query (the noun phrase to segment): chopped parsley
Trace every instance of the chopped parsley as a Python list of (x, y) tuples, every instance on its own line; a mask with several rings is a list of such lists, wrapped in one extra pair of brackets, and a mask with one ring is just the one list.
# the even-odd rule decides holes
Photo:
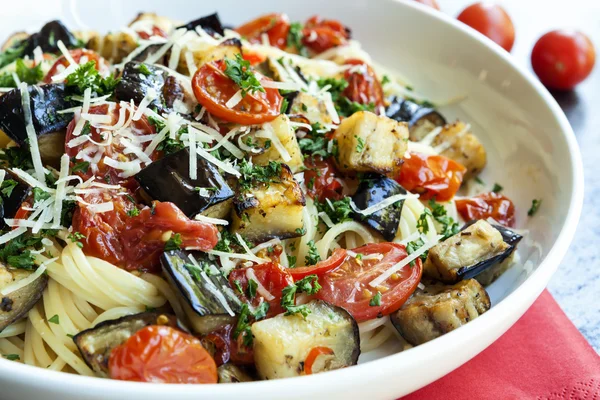
[(280, 114), (285, 114), (288, 109), (289, 105), (289, 102), (287, 98), (283, 98), (283, 100), (280, 109)]
[(295, 268), (297, 260), (297, 257), (295, 256), (287, 255), (288, 265), (289, 263), (289, 268)]
[(97, 70), (95, 61), (90, 61), (85, 64), (79, 66), (76, 71), (67, 76), (65, 81), (67, 86), (77, 93), (82, 95), (85, 89), (89, 88), (99, 96), (105, 95), (113, 93), (115, 88), (119, 81), (120, 80), (111, 75), (105, 78), (102, 77)]
[(318, 276), (313, 274), (305, 277), (291, 285), (285, 287), (282, 291), (281, 306), (286, 311), (284, 315), (293, 315), (299, 313), (305, 318), (311, 311), (304, 305), (295, 305), (295, 297), (296, 293), (301, 293), (303, 292), (310, 295), (315, 294), (322, 288), (318, 281)]
[(356, 135), (353, 136), (357, 139), (356, 152), (358, 153), (362, 153), (365, 147), (365, 142), (363, 138)]
[(4, 354), (3, 357), (9, 360), (13, 361), (20, 360), (20, 356), (17, 354)]
[(147, 65), (145, 63), (141, 63), (138, 68), (140, 72), (141, 73), (146, 76), (152, 75), (152, 73), (149, 69)]
[[(409, 255), (413, 253), (425, 244), (423, 240), (420, 238), (416, 240), (411, 242), (409, 242), (406, 246), (406, 250)], [(423, 262), (427, 259), (428, 251), (425, 251), (424, 253), (419, 256), (422, 262)], [(412, 267), (414, 267), (415, 263), (415, 259), (408, 263)]]
[(14, 189), (18, 184), (16, 180), (8, 179), (3, 181), (1, 186), (0, 189), (0, 193), (1, 193), (3, 197), (8, 198), (11, 196)]
[(478, 176), (477, 175), (474, 179), (477, 183), (481, 185), (485, 185), (485, 182)]
[(350, 197), (344, 197), (343, 199), (332, 201), (327, 201), (322, 203), (315, 199), (315, 204), (319, 212), (325, 212), (329, 217), (334, 224), (336, 224), (351, 220), (351, 215), (354, 213), (350, 205), (351, 201), (352, 201)]
[(542, 199), (533, 199), (532, 202), (532, 204), (529, 210), (528, 211), (528, 216), (534, 216), (537, 212), (542, 203)]
[(240, 164), (240, 170), (241, 176), (239, 180), (239, 186), (242, 191), (247, 191), (260, 184), (264, 184), (268, 186), (270, 183), (277, 182), (282, 170), (281, 163), (273, 161), (269, 161), (269, 164), (265, 166), (254, 165), (246, 160), (243, 160)]
[(451, 217), (447, 215), (447, 212), (445, 208), (442, 204), (436, 203), (433, 199), (429, 201), (429, 206), (431, 210), (432, 217), (441, 225), (441, 230), (440, 234), (444, 236), (440, 239), (443, 241), (459, 232), (460, 228), (458, 222), (454, 221)]
[(302, 24), (298, 22), (293, 22), (290, 26), (288, 33), (287, 40), (287, 46), (293, 48), (297, 50), (299, 54), (305, 57), (308, 56), (307, 50), (305, 46), (304, 46), (302, 42), (303, 38), (303, 28)]
[[(27, 67), (23, 59), (16, 59), (16, 69), (15, 73), (20, 81), (32, 85), (36, 84), (41, 81), (44, 75), (40, 64), (31, 68)], [(17, 84), (14, 79), (12, 73), (6, 72), (0, 75), (0, 87), (12, 87), (16, 88)]]
[(306, 228), (304, 227), (300, 228), (296, 228), (295, 230), (295, 233), (301, 236), (305, 235), (306, 233)]
[(34, 204), (47, 199), (50, 198), (50, 194), (42, 189), (38, 187), (37, 187), (33, 189), (34, 200)]
[(430, 210), (426, 208), (425, 208), (423, 212), (419, 217), (419, 218), (417, 222), (417, 228), (421, 233), (426, 234), (428, 233), (430, 229), (428, 220), (427, 218), (431, 216), (432, 216), (432, 214)]
[(241, 308), (240, 314), (235, 328), (233, 332), (233, 336), (236, 340), (240, 335), (243, 335), (242, 341), (244, 345), (248, 347), (252, 346), (253, 338), (251, 331), (250, 317), (254, 318), (255, 320), (259, 320), (265, 317), (268, 311), (269, 307), (269, 303), (263, 302), (259, 307), (258, 306), (253, 314), (248, 307), (248, 304), (244, 303)]
[(240, 87), (242, 95), (243, 97), (249, 92), (253, 93), (257, 91), (265, 92), (265, 90), (251, 69), (250, 62), (244, 59), (240, 54), (236, 54), (234, 59), (229, 58), (225, 58), (226, 67), (224, 73)]
[(58, 324), (59, 324), (59, 316), (56, 314), (49, 319), (48, 320), (49, 323)]
[(0, 153), (0, 160), (5, 167), (15, 168), (19, 168), (25, 170), (33, 169), (30, 152), (24, 147), (18, 147), (16, 146), (3, 149)]
[(338, 101), (335, 105), (338, 112), (340, 116), (347, 117), (357, 112), (364, 111), (375, 112), (375, 103), (363, 104), (359, 103), (351, 100), (345, 97), (340, 97)]
[(130, 210), (127, 211), (127, 215), (130, 217), (135, 217), (139, 215), (140, 215), (140, 210), (136, 207), (135, 207)]
[(308, 253), (305, 258), (305, 261), (306, 265), (314, 265), (321, 261), (321, 258), (315, 245), (314, 240), (310, 240), (307, 244), (308, 248), (309, 248)]
[(381, 298), (382, 296), (380, 292), (378, 290), (377, 292), (371, 299), (369, 303), (369, 306), (373, 307), (382, 305), (381, 304)]
[(253, 299), (256, 295), (258, 284), (255, 280), (251, 279), (249, 279), (248, 282), (247, 290), (247, 294), (249, 299)]
[(165, 244), (164, 251), (169, 251), (176, 250), (180, 249), (183, 242), (183, 241), (180, 234), (178, 233), (174, 233)]
[(87, 173), (90, 163), (87, 161), (83, 161), (75, 163), (72, 169), (72, 173), (78, 172)]
[(233, 284), (236, 290), (241, 294), (245, 293), (244, 292), (240, 281), (236, 279), (236, 280), (233, 281)]
[[(217, 244), (214, 248), (214, 250), (218, 251), (231, 253), (235, 251), (231, 246), (242, 246), (238, 239), (236, 235), (233, 234), (227, 230), (223, 230), (220, 234), (220, 239)], [(242, 237), (246, 244), (251, 245), (251, 244)]]
[(22, 57), (26, 46), (26, 42), (25, 44), (23, 40), (19, 42), (1, 53), (0, 54), (0, 68), (1, 68), (13, 62), (19, 58)]
[(74, 233), (70, 233), (67, 237), (71, 242), (75, 243), (78, 247), (83, 248), (83, 243), (79, 240), (84, 239), (86, 239), (86, 236), (83, 234), (79, 232), (72, 232)]
[(495, 193), (499, 193), (504, 189), (503, 186), (502, 186), (497, 183), (495, 183), (492, 190)]
[(305, 156), (320, 156), (324, 158), (328, 157), (330, 155), (327, 149), (328, 147), (329, 139), (326, 138), (321, 126), (317, 123), (312, 126), (312, 130), (310, 136), (305, 137), (299, 140), (298, 142), (300, 149)]
[(390, 77), (389, 79), (388, 75), (383, 75), (381, 82), (381, 84), (382, 86), (387, 84), (387, 83), (391, 82)]
[(341, 96), (343, 91), (348, 87), (349, 83), (345, 79), (341, 78), (321, 78), (317, 80), (317, 84), (321, 89), (327, 86), (331, 87), (327, 90), (331, 95), (333, 103), (337, 103)]

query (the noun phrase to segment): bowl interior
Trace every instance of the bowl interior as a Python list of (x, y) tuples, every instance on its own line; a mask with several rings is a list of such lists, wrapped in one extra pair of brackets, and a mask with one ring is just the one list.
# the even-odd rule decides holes
[[(579, 212), (582, 189), (582, 177), (578, 152), (566, 120), (547, 92), (511, 64), (499, 48), (490, 48), (490, 41), (477, 39), (451, 22), (441, 20), (431, 10), (390, 0), (371, 1), (359, 0), (353, 2), (341, 1), (306, 0), (299, 2), (264, 0), (247, 7), (234, 0), (220, 0), (218, 4), (181, 0), (107, 1), (103, 2), (65, 1), (55, 0), (59, 7), (32, 7), (29, 0), (14, 5), (0, 28), (0, 37), (6, 37), (13, 31), (38, 29), (41, 24), (54, 17), (60, 18), (72, 29), (87, 28), (104, 32), (125, 25), (140, 11), (152, 11), (186, 21), (218, 10), (223, 23), (234, 25), (265, 13), (276, 11), (289, 13), (291, 20), (304, 20), (314, 14), (339, 19), (351, 28), (354, 36), (377, 63), (399, 72), (418, 93), (437, 103), (460, 96), (466, 96), (462, 102), (439, 109), (450, 120), (457, 118), (469, 122), (488, 152), (488, 165), (481, 177), (490, 189), (496, 181), (504, 187), (504, 193), (514, 201), (517, 209), (517, 227), (528, 231), (518, 250), (519, 262), (488, 288), (494, 307), (485, 317), (487, 322), (497, 318), (507, 318), (503, 325), (504, 330), (517, 319), (539, 293), (562, 255), (544, 261), (564, 229), (560, 245), (566, 249)], [(428, 383), (457, 366), (489, 344), (503, 332), (497, 330), (492, 334), (488, 323), (487, 334), (482, 321), (477, 320), (453, 333), (480, 331), (488, 340), (464, 352), (452, 362), (441, 362), (445, 367), (430, 373), (424, 372), (413, 381), (390, 384), (391, 389), (383, 391), (393, 395), (402, 394)], [(438, 340), (394, 357), (394, 374), (412, 366), (419, 372), (418, 352), (423, 355), (441, 348)], [(529, 299), (521, 301), (511, 296), (541, 266), (551, 271), (539, 276), (542, 281), (528, 287)], [(370, 361), (395, 352), (398, 346), (390, 341), (386, 347), (361, 357), (361, 362)], [(533, 199), (543, 199), (542, 207), (532, 219), (526, 215)], [(505, 300), (515, 309), (512, 318), (494, 311)], [(344, 380), (354, 368), (330, 374)], [(217, 388), (209, 392), (218, 396), (233, 392)], [(143, 387), (130, 385), (135, 399)], [(155, 388), (143, 391), (148, 395), (163, 390)], [(193, 394), (187, 389), (176, 388), (179, 394)], [(371, 367), (378, 370), (384, 363), (377, 362)], [(363, 369), (363, 382), (370, 373)], [(4, 369), (6, 362), (0, 359), (0, 369)]]

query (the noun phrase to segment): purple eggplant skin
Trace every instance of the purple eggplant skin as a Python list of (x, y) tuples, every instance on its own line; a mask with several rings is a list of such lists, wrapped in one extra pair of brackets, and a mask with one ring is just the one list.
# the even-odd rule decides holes
[[(0, 297), (0, 332), (11, 324), (25, 316), (35, 305), (40, 299), (47, 285), (49, 279), (47, 274), (42, 274), (32, 282), (25, 286), (6, 295)], [(34, 273), (29, 271), (17, 270), (24, 274)], [(6, 266), (1, 265), (0, 269), (6, 269)]]
[[(140, 72), (141, 62), (132, 61), (125, 64), (122, 76), (115, 89), (115, 96), (117, 100), (129, 102), (131, 100), (138, 104), (143, 100), (150, 90), (154, 90), (157, 93), (162, 94), (166, 79), (168, 75), (166, 71), (158, 67), (146, 64), (145, 67), (151, 73), (145, 74)], [(155, 108), (159, 111), (163, 112), (167, 112), (171, 111), (164, 101), (164, 97), (161, 95), (148, 106), (151, 108)]]
[(17, 48), (22, 47), (22, 57), (26, 56), (33, 57), (33, 50), (39, 46), (44, 53), (59, 53), (58, 41), (62, 41), (65, 46), (70, 49), (79, 47), (79, 42), (71, 32), (58, 20), (53, 20), (44, 25), (39, 32), (32, 34), (21, 42), (15, 44), (12, 48)]
[[(231, 199), (235, 194), (214, 165), (208, 162), (204, 158), (197, 156), (197, 178), (192, 180), (189, 176), (189, 166), (190, 156), (189, 149), (185, 148), (152, 163), (134, 176), (146, 194), (154, 200), (172, 202), (190, 218), (216, 205)], [(208, 197), (201, 196), (197, 188), (203, 188), (208, 189)]]
[[(362, 210), (379, 203), (385, 199), (398, 194), (407, 194), (406, 190), (394, 180), (379, 174), (367, 174), (362, 177), (356, 192), (352, 197), (353, 201), (358, 208)], [(404, 200), (401, 200), (381, 210), (367, 216), (364, 216), (358, 213), (353, 213), (353, 218), (357, 221), (365, 224), (378, 232), (388, 241), (393, 241), (398, 230)]]
[(217, 12), (194, 20), (186, 24), (177, 27), (176, 29), (184, 28), (188, 30), (195, 30), (197, 26), (201, 28), (205, 31), (211, 36), (215, 36), (215, 34), (222, 36), (224, 35), (224, 29)]
[(4, 182), (12, 181), (16, 182), (16, 184), (10, 193), (10, 197), (0, 192), (0, 230), (3, 230), (7, 228), (5, 218), (13, 219), (23, 203), (30, 195), (33, 188), (11, 171), (4, 168), (5, 174)]
[[(30, 98), (30, 107), (32, 115), (32, 122), (38, 137), (48, 134), (61, 131), (65, 129), (73, 117), (73, 113), (57, 113), (61, 110), (72, 107), (73, 103), (68, 98), (64, 84), (48, 84), (37, 87), (32, 85), (27, 88)], [(26, 126), (23, 109), (21, 101), (21, 93), (18, 88), (10, 91), (0, 97), (0, 129), (4, 132), (21, 147), (27, 145), (27, 137)]]
[(390, 99), (390, 104), (386, 109), (386, 116), (400, 122), (407, 122), (410, 128), (418, 124), (418, 122), (425, 118), (436, 126), (444, 126), (446, 123), (446, 119), (438, 112), (435, 109), (421, 105), (409, 100), (399, 98), (395, 96)]

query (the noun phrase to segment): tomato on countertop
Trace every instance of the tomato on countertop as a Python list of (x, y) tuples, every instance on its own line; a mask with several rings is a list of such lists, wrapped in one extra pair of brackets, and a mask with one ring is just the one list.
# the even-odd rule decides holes
[(108, 364), (109, 374), (112, 379), (143, 382), (200, 384), (205, 383), (217, 383), (217, 368), (215, 362), (202, 345), (200, 340), (188, 334), (167, 326), (152, 325), (143, 328), (131, 336), (122, 344), (113, 349), (110, 355)]
[[(362, 254), (361, 259), (349, 255), (337, 268), (318, 277), (322, 288), (315, 297), (344, 308), (359, 322), (375, 318), (381, 315), (387, 315), (399, 309), (414, 291), (420, 281), (422, 274), (422, 264), (420, 258), (416, 259), (413, 266), (406, 265), (375, 287), (370, 286), (370, 282), (374, 280), (391, 267), (408, 256), (405, 246), (395, 243), (380, 243), (376, 244), (370, 244), (351, 250), (355, 253)], [(366, 259), (365, 255), (377, 255), (381, 256)]]
[(439, 155), (427, 155), (420, 153), (411, 152), (410, 157), (406, 157), (396, 180), (407, 190), (419, 194), (422, 200), (428, 200), (434, 198), (438, 201), (447, 201), (452, 199), (460, 187), (466, 170), (464, 166), (446, 157)]
[(493, 192), (484, 193), (474, 197), (465, 199), (457, 199), (456, 204), (457, 210), (463, 219), (467, 221), (482, 219), (492, 218), (501, 224), (508, 227), (514, 227), (515, 223), (515, 208), (513, 202), (506, 196)]
[(499, 45), (507, 51), (510, 52), (513, 46), (515, 39), (515, 29), (511, 19), (505, 10), (500, 6), (491, 2), (479, 2), (471, 5), (464, 9), (459, 15), (457, 19), (462, 22), (481, 33)]
[[(197, 70), (192, 80), (192, 86), (196, 99), (210, 113), (226, 121), (247, 125), (261, 124), (275, 119), (280, 113), (283, 98), (277, 89), (269, 88), (262, 88), (262, 90), (248, 91), (234, 107), (227, 107), (228, 102), (241, 88), (225, 73), (227, 65), (225, 60), (220, 60), (207, 63)], [(271, 81), (270, 79), (253, 70), (254, 75), (259, 82)]]

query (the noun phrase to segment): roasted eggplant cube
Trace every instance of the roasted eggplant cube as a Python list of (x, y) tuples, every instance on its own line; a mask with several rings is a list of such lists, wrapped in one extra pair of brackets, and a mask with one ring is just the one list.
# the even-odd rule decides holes
[(165, 202), (172, 202), (190, 218), (204, 212), (210, 213), (210, 209), (220, 205), (233, 197), (234, 193), (220, 174), (215, 166), (197, 155), (197, 178), (192, 180), (189, 176), (189, 168), (190, 156), (189, 149), (185, 148), (152, 163), (135, 175), (135, 178), (147, 195), (154, 200)]
[(438, 147), (443, 150), (439, 153), (461, 164), (467, 168), (464, 178), (466, 180), (476, 176), (482, 171), (485, 166), (487, 161), (487, 157), (485, 149), (479, 140), (467, 127), (463, 122), (458, 121), (454, 123), (445, 125), (441, 132), (436, 136), (432, 144), (434, 147)]
[(399, 122), (384, 116), (379, 116), (370, 112), (362, 111), (355, 113), (349, 117), (344, 119), (334, 133), (333, 138), (337, 143), (339, 152), (338, 157), (334, 158), (339, 169), (343, 172), (375, 172), (383, 174), (392, 174), (399, 170), (405, 153), (407, 149), (408, 129), (405, 122)]
[[(47, 285), (48, 279), (47, 274), (42, 274), (32, 282), (21, 288), (1, 296), (0, 305), (0, 332), (7, 327), (16, 321), (27, 315), (30, 309), (33, 308), (42, 296), (43, 292)], [(0, 290), (13, 283), (29, 277), (35, 271), (9, 268), (0, 264)]]
[(143, 63), (132, 61), (125, 64), (121, 79), (115, 89), (115, 95), (118, 100), (128, 102), (132, 99), (137, 105), (151, 92), (155, 93), (157, 97), (150, 103), (150, 107), (154, 107), (160, 111), (169, 111), (163, 95), (163, 91), (168, 75), (166, 71), (158, 67), (145, 64), (143, 70), (150, 73), (142, 73), (139, 66)]
[(166, 252), (161, 257), (162, 269), (169, 282), (179, 295), (183, 297), (186, 303), (196, 315), (188, 321), (195, 332), (201, 334), (207, 334), (228, 324), (234, 323), (236, 314), (240, 311), (240, 303), (228, 281), (221, 273), (217, 266), (201, 253), (189, 253), (181, 250)]
[[(400, 194), (407, 194), (406, 190), (403, 188), (394, 180), (378, 174), (367, 174), (361, 178), (357, 191), (352, 198), (358, 209), (363, 210), (382, 202), (387, 198)], [(359, 213), (354, 213), (353, 218), (358, 221), (366, 224), (378, 232), (388, 241), (393, 241), (396, 236), (400, 221), (402, 208), (405, 201), (401, 200), (392, 204), (381, 210), (366, 216)]]
[(217, 368), (218, 379), (218, 383), (232, 383), (249, 382), (254, 380), (243, 368), (234, 364), (228, 363), (222, 365)]
[(289, 103), (286, 113), (290, 115), (301, 115), (308, 119), (311, 124), (331, 125), (332, 121), (331, 117), (323, 101), (318, 99), (314, 96), (304, 92), (293, 92), (285, 96)]
[(390, 100), (390, 104), (385, 111), (388, 117), (400, 122), (407, 122), (409, 127), (410, 135), (410, 139), (414, 141), (422, 140), (429, 132), (435, 128), (446, 124), (446, 120), (439, 112), (432, 108), (420, 105), (412, 101), (399, 98), (394, 96)]
[[(50, 133), (54, 133), (65, 129), (73, 117), (73, 114), (67, 113), (58, 113), (58, 111), (69, 108), (73, 105), (65, 93), (65, 86), (62, 84), (48, 84), (37, 87), (31, 86), (27, 88), (30, 98), (30, 107), (32, 115), (32, 120), (37, 136), (40, 137)], [(19, 89), (14, 89), (0, 97), (0, 130), (4, 131), (7, 135), (19, 145), (23, 146), (27, 145), (27, 137), (26, 126), (21, 99), (21, 93)]]
[(408, 301), (403, 305), (401, 309), (391, 315), (391, 321), (402, 337), (412, 345), (418, 345), (430, 341), (463, 325), (489, 310), (491, 305), (489, 297), (484, 288), (475, 279), (469, 279), (458, 283), (452, 286), (447, 286), (439, 284), (426, 286), (424, 290), (418, 289)]
[(22, 56), (33, 56), (34, 49), (39, 46), (44, 53), (59, 53), (60, 51), (57, 45), (58, 41), (62, 41), (67, 48), (77, 48), (78, 42), (74, 36), (60, 21), (55, 20), (47, 23), (42, 27), (40, 31), (31, 35), (18, 44), (18, 46), (24, 46)]
[(108, 364), (110, 355), (113, 349), (123, 343), (138, 331), (147, 326), (154, 325), (167, 325), (173, 327), (177, 327), (177, 322), (174, 316), (157, 312), (146, 312), (137, 314), (125, 316), (118, 319), (105, 321), (100, 323), (89, 329), (82, 331), (72, 338), (86, 364), (98, 375), (102, 377), (108, 377)]
[(209, 34), (213, 36), (217, 35), (224, 36), (224, 29), (217, 12), (194, 20), (184, 25), (178, 26), (176, 29), (186, 28), (184, 29), (195, 31), (197, 27), (199, 27)]
[(263, 242), (275, 238), (283, 239), (301, 236), (301, 231), (304, 227), (303, 210), (305, 203), (305, 199), (298, 183), (294, 179), (291, 171), (287, 165), (281, 164), (281, 172), (279, 177), (268, 184), (259, 184), (246, 191), (239, 191), (234, 198), (234, 211), (232, 215), (232, 232), (241, 234), (246, 239), (253, 242)]
[(486, 269), (503, 261), (511, 255), (516, 247), (506, 243), (503, 239), (502, 234), (485, 220), (479, 220), (460, 232), (431, 248), (424, 266), (423, 274), (427, 277), (447, 283), (454, 283), (464, 279), (472, 278)]
[(5, 177), (0, 188), (4, 189), (0, 193), (0, 229), (5, 229), (7, 226), (5, 222), (5, 218), (9, 219), (14, 218), (17, 212), (20, 208), (22, 204), (30, 195), (32, 190), (31, 186), (22, 180), (15, 174), (12, 171), (5, 169)]
[(246, 137), (252, 137), (252, 141), (256, 142), (258, 147), (264, 149), (262, 153), (252, 156), (253, 163), (259, 165), (266, 165), (271, 161), (285, 162), (293, 173), (297, 172), (304, 166), (304, 162), (302, 154), (294, 131), (290, 124), (290, 118), (286, 115), (281, 115), (267, 125), (274, 136), (276, 136), (290, 156), (290, 160), (283, 160), (281, 155), (277, 148), (272, 143), (270, 139), (256, 137), (251, 134)]
[(360, 344), (358, 326), (353, 317), (345, 310), (320, 300), (313, 300), (305, 305), (311, 311), (305, 318), (298, 314), (287, 316), (283, 314), (254, 323), (251, 328), (254, 337), (253, 346), (255, 363), (258, 374), (261, 379), (273, 379), (298, 376), (306, 374), (305, 367), (305, 361), (312, 350), (318, 347), (325, 347), (331, 349), (333, 354), (319, 355), (312, 365), (312, 374), (351, 366), (357, 363), (360, 352)]

